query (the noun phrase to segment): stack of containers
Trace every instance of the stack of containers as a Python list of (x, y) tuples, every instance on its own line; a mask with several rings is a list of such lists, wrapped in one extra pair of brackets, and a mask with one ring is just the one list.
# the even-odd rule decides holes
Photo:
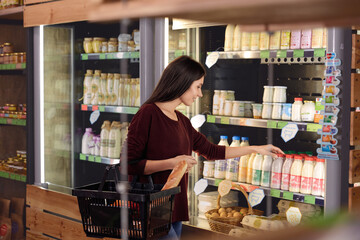
[(290, 120), (291, 116), (291, 104), (286, 103), (286, 93), (287, 87), (285, 86), (264, 86), (263, 100), (263, 104), (261, 118), (266, 119), (289, 120)]

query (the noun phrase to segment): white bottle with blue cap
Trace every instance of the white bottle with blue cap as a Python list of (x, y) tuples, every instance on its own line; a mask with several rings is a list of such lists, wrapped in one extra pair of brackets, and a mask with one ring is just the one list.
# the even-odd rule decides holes
[[(226, 170), (227, 160), (215, 160), (215, 168), (214, 177), (218, 179), (223, 179), (225, 178)], [(228, 137), (224, 135), (221, 135), (220, 137), (220, 141), (218, 144), (218, 145), (223, 146), (229, 146), (228, 141), (227, 142)]]
[(241, 141), (242, 139), (240, 146), (249, 146), (250, 145), (249, 142), (249, 138), (247, 137), (241, 137)]

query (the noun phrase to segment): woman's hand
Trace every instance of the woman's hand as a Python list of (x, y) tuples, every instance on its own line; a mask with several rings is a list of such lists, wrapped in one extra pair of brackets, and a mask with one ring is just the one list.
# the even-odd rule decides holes
[(186, 172), (190, 171), (193, 166), (197, 164), (197, 162), (194, 157), (193, 157), (190, 155), (179, 155), (172, 159), (174, 159), (173, 164), (174, 162), (173, 168), (180, 162), (184, 160), (186, 160), (187, 164), (187, 170)]
[(263, 155), (269, 155), (273, 157), (276, 157), (276, 153), (279, 153), (284, 154), (284, 153), (280, 148), (276, 147), (271, 144), (266, 145), (254, 146), (255, 148), (256, 153), (259, 153)]

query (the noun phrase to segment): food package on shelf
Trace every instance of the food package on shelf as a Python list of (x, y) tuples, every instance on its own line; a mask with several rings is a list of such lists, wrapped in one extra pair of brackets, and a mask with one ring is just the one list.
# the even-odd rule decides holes
[(268, 231), (274, 231), (284, 229), (288, 227), (289, 225), (285, 218), (275, 214), (268, 217), (262, 216), (250, 215), (244, 216), (244, 217), (241, 223), (244, 228), (253, 230)]
[(321, 207), (317, 205), (302, 203), (285, 200), (280, 200), (277, 206), (279, 210), (279, 215), (284, 217), (285, 215), (286, 217), (286, 211), (291, 207), (295, 207), (299, 208), (300, 211), (304, 217), (304, 218), (308, 217), (317, 216), (321, 215)]

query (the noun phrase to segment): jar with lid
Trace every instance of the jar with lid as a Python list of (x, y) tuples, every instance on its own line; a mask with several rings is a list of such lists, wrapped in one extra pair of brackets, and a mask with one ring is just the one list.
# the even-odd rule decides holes
[(5, 111), (0, 111), (0, 117), (3, 118), (5, 117)]
[(255, 102), (253, 101), (244, 101), (244, 116), (247, 118), (249, 118), (253, 117), (253, 109), (252, 104)]
[(287, 87), (285, 86), (274, 86), (273, 101), (274, 102), (281, 103), (285, 103), (286, 101), (286, 91)]
[(215, 162), (213, 161), (204, 161), (203, 174), (204, 177), (213, 178), (214, 178), (215, 166)]
[(233, 101), (232, 116), (237, 117), (244, 117), (245, 111), (245, 105), (244, 101)]
[(233, 105), (233, 101), (231, 100), (225, 100), (225, 104), (224, 115), (227, 116), (231, 116), (232, 112)]
[(4, 56), (4, 64), (9, 64), (10, 62), (10, 54), (9, 53), (5, 53)]
[(13, 51), (13, 47), (11, 43), (4, 43), (3, 46), (3, 53), (12, 53)]
[(274, 86), (264, 86), (263, 101), (265, 103), (271, 103), (273, 100)]
[(96, 37), (94, 38), (93, 39), (92, 44), (93, 52), (96, 53), (100, 53), (101, 51), (101, 45), (104, 40), (105, 42), (105, 39), (104, 38)]
[(17, 62), (17, 55), (16, 57), (15, 53), (10, 53), (10, 64), (16, 64)]
[(226, 96), (226, 100), (230, 100), (233, 101), (235, 100), (235, 91), (229, 90), (228, 89)]
[(212, 109), (212, 113), (215, 115), (218, 115), (219, 113), (219, 104), (220, 90), (214, 90), (213, 101)]
[[(5, 53), (3, 51), (3, 44), (0, 44), (0, 54), (1, 54)], [(1, 5), (0, 8), (1, 10)]]
[(292, 110), (292, 104), (290, 103), (284, 103), (282, 106), (282, 114), (281, 119), (284, 120), (291, 120)]
[(20, 53), (19, 54), (19, 63), (26, 63), (26, 52), (22, 52)]
[(301, 120), (304, 121), (308, 122), (312, 122), (314, 121), (315, 109), (315, 103), (312, 101), (304, 101), (304, 105), (301, 108)]
[(282, 104), (280, 103), (273, 103), (272, 115), (271, 118), (274, 119), (281, 119), (282, 109)]
[(118, 48), (118, 46), (117, 41), (109, 41), (108, 44), (108, 52), (116, 52)]
[(264, 102), (263, 105), (262, 114), (262, 118), (265, 119), (270, 119), (272, 114), (273, 104), (273, 103)]
[(102, 42), (101, 45), (101, 52), (103, 53), (107, 53), (108, 51), (108, 43), (106, 42)]
[(219, 104), (219, 115), (224, 115), (225, 102), (227, 95), (227, 91), (223, 90), (220, 91)]
[(0, 64), (4, 64), (4, 54), (0, 54)]
[(291, 120), (294, 121), (301, 121), (301, 109), (303, 104), (302, 102), (302, 98), (296, 98), (295, 97), (294, 102), (292, 105), (292, 109)]
[(94, 39), (90, 38), (84, 38), (83, 45), (83, 46), (85, 53), (91, 53), (95, 52), (93, 51), (92, 40)]
[(8, 109), (9, 111), (13, 111), (13, 112), (17, 110), (17, 105), (15, 104), (9, 104), (8, 107), (9, 105)]

